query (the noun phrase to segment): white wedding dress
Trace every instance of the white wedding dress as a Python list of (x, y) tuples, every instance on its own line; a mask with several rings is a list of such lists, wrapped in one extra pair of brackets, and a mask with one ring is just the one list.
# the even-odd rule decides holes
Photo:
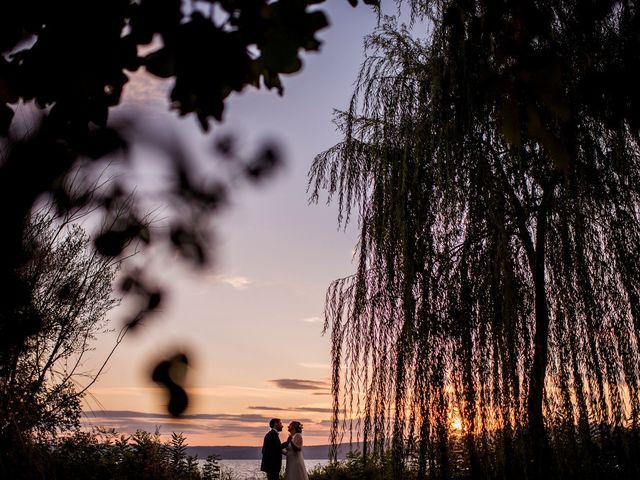
[(287, 448), (286, 458), (285, 479), (288, 480), (308, 480), (308, 475), (306, 469), (302, 450), (303, 444), (303, 439), (301, 433), (297, 433), (293, 435), (290, 443)]

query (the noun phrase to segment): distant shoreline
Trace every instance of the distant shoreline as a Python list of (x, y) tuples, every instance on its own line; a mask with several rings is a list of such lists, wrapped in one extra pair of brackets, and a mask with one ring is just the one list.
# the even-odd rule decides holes
[[(261, 447), (257, 446), (187, 446), (187, 453), (203, 459), (210, 455), (218, 455), (224, 460), (254, 460), (261, 459)], [(330, 445), (311, 445), (304, 447), (304, 453), (305, 459), (314, 460), (327, 460), (329, 457)], [(360, 444), (342, 444), (338, 446), (337, 459), (345, 459), (348, 452), (355, 451), (360, 449)]]

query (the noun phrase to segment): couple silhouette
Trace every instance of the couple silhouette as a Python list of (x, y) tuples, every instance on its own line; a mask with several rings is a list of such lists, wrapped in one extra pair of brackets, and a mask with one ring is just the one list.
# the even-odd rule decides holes
[(279, 434), (283, 429), (282, 419), (274, 418), (269, 421), (270, 430), (265, 436), (263, 441), (262, 454), (261, 471), (266, 472), (267, 476), (267, 480), (279, 480), (283, 455), (286, 455), (285, 480), (308, 480), (304, 459), (302, 451), (303, 445), (302, 431), (303, 425), (297, 421), (292, 421), (288, 427), (289, 436), (283, 444), (280, 439)]

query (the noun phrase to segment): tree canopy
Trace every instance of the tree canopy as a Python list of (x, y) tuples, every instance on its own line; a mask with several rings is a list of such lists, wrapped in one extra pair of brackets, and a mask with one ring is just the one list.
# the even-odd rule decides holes
[(396, 478), (408, 453), (416, 456), (419, 478), (445, 478), (457, 474), (480, 478), (599, 478), (605, 474), (631, 478), (639, 472), (637, 435), (640, 431), (640, 272), (637, 261), (640, 248), (640, 164), (638, 107), (639, 9), (634, 1), (410, 1), (414, 29), (426, 31), (420, 36), (388, 19), (366, 41), (367, 54), (348, 110), (336, 116), (345, 141), (318, 155), (309, 174), (312, 198), (317, 199), (322, 189), (337, 197), (342, 223), (357, 209), (360, 232), (357, 273), (334, 282), (327, 293), (326, 328), (332, 330), (334, 442), (347, 430), (356, 430), (368, 446), (365, 454), (378, 455), (391, 446), (396, 456)]
[(31, 251), (31, 260), (19, 273), (31, 291), (31, 308), (25, 308), (19, 313), (28, 320), (29, 316), (36, 315), (44, 319), (38, 333), (29, 337), (13, 364), (6, 366), (7, 374), (0, 378), (0, 430), (2, 438), (9, 436), (17, 441), (18, 435), (25, 432), (36, 438), (53, 438), (61, 431), (77, 429), (79, 425), (82, 398), (87, 389), (97, 378), (100, 372), (85, 372), (86, 355), (92, 350), (96, 336), (108, 328), (107, 313), (118, 304), (112, 286), (120, 260), (98, 255), (84, 230), (77, 223), (81, 218), (70, 214), (63, 220), (55, 220), (50, 209), (43, 208), (32, 216), (25, 234), (25, 247)]
[[(320, 44), (314, 34), (328, 24), (322, 11), (308, 11), (311, 1), (290, 0), (246, 2), (224, 1), (140, 0), (45, 2), (36, 0), (24, 2), (3, 2), (0, 51), (11, 53), (0, 65), (3, 76), (2, 106), (4, 119), (10, 119), (13, 111), (5, 104), (34, 99), (42, 107), (51, 106), (50, 116), (81, 127), (89, 122), (106, 127), (109, 107), (118, 104), (129, 73), (143, 66), (149, 73), (165, 78), (174, 78), (170, 105), (181, 114), (195, 113), (204, 129), (208, 128), (210, 118), (221, 119), (225, 100), (232, 91), (240, 91), (249, 85), (264, 86), (282, 91), (281, 75), (301, 69), (300, 50), (317, 50)], [(154, 40), (159, 42), (158, 48), (143, 54), (137, 46), (153, 44)], [(33, 44), (25, 49), (23, 42), (31, 40)], [(257, 55), (252, 55), (249, 47), (255, 47)]]

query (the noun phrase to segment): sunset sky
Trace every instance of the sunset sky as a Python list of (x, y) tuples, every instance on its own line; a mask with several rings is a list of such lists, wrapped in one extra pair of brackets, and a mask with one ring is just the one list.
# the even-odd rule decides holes
[[(283, 148), (287, 165), (273, 180), (256, 187), (241, 185), (234, 194), (231, 206), (215, 219), (216, 226), (212, 268), (203, 274), (190, 273), (176, 261), (165, 257), (158, 266), (171, 289), (160, 314), (150, 319), (143, 327), (127, 336), (85, 401), (85, 423), (114, 427), (120, 432), (131, 433), (140, 428), (152, 431), (158, 426), (163, 434), (183, 431), (190, 445), (260, 445), (270, 417), (303, 421), (307, 444), (327, 444), (331, 401), (329, 391), (330, 335), (321, 336), (325, 289), (333, 279), (354, 273), (352, 259), (357, 225), (351, 225), (346, 232), (338, 230), (336, 205), (307, 205), (306, 174), (314, 155), (340, 140), (332, 122), (333, 109), (346, 107), (362, 58), (362, 37), (376, 26), (376, 14), (363, 5), (353, 10), (346, 0), (332, 0), (321, 6), (329, 11), (331, 26), (319, 35), (324, 42), (320, 53), (305, 55), (303, 72), (285, 79), (285, 94), (280, 98), (273, 92), (252, 90), (229, 101), (224, 124), (205, 137), (191, 118), (180, 120), (166, 110), (166, 84), (144, 75), (136, 75), (126, 93), (125, 109), (136, 110), (152, 128), (173, 127), (188, 148), (207, 161), (213, 140), (226, 131), (239, 135), (248, 151), (265, 140), (276, 139)], [(166, 399), (149, 379), (150, 365), (177, 349), (188, 352), (192, 367), (189, 376), (190, 407), (184, 419), (176, 420), (164, 415)], [(93, 361), (104, 357), (115, 339), (113, 333), (100, 337)], [(118, 329), (124, 314), (120, 309), (112, 314), (112, 327)]]

